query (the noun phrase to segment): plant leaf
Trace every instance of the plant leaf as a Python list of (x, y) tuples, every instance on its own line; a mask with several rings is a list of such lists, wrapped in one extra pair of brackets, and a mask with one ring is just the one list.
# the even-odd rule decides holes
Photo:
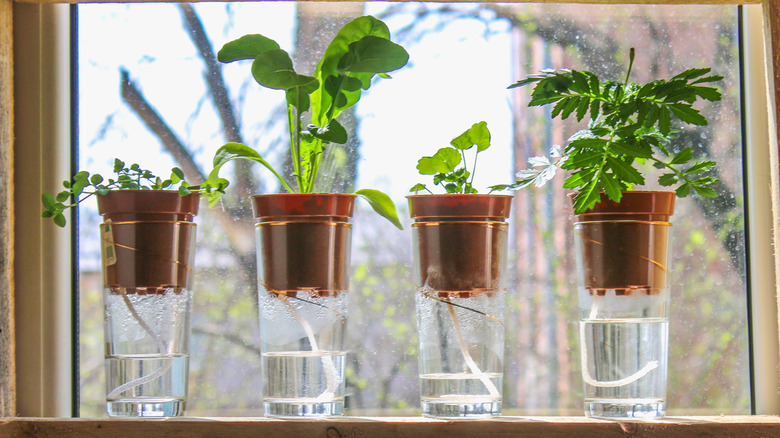
[(473, 125), (467, 130), (450, 142), (451, 145), (460, 150), (467, 150), (476, 145), (478, 153), (490, 147), (491, 135), (484, 120)]
[(461, 155), (456, 149), (449, 147), (439, 149), (432, 157), (424, 157), (418, 160), (417, 170), (424, 175), (431, 175), (439, 173), (445, 173), (452, 172), (461, 161), (462, 159)]
[(372, 189), (362, 189), (355, 192), (355, 194), (366, 200), (376, 212), (387, 219), (400, 230), (404, 229), (398, 217), (396, 207), (389, 196), (380, 191)]
[(220, 62), (227, 63), (239, 60), (254, 59), (260, 54), (270, 50), (279, 49), (279, 45), (274, 41), (262, 35), (256, 34), (242, 36), (242, 37), (236, 40), (224, 44), (217, 54), (217, 58)]
[(317, 79), (312, 77), (298, 74), (294, 70), (292, 61), (288, 53), (280, 49), (275, 49), (264, 52), (256, 57), (252, 65), (252, 73), (256, 81), (261, 85), (268, 88), (282, 90), (286, 90), (294, 88), (305, 88), (313, 86), (317, 87)]
[(341, 144), (345, 144), (348, 139), (348, 134), (346, 130), (336, 119), (330, 121), (326, 127), (320, 128), (310, 124), (309, 132), (315, 137), (323, 140), (327, 142), (331, 142)]
[(408, 61), (409, 55), (403, 47), (393, 42), (388, 39), (371, 35), (367, 35), (359, 40), (349, 44), (347, 53), (342, 56), (338, 64), (338, 69), (345, 72), (362, 73), (385, 73), (393, 71), (405, 66)]

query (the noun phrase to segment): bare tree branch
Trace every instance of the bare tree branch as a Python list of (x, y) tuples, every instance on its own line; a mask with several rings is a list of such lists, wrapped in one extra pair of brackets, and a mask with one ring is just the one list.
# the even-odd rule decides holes
[(183, 171), (187, 180), (200, 182), (206, 179), (205, 175), (201, 170), (186, 147), (157, 112), (146, 100), (133, 81), (131, 81), (127, 70), (121, 67), (120, 71), (121, 77), (121, 97), (142, 120), (149, 129), (159, 138), (166, 150), (170, 152)]
[[(212, 44), (207, 35), (200, 19), (190, 4), (182, 3), (178, 5), (184, 19), (184, 24), (193, 43), (197, 48), (206, 68), (204, 78), (214, 105), (222, 124), (225, 136), (228, 142), (245, 143), (241, 135), (239, 126), (233, 106), (228, 96), (227, 89), (220, 66), (217, 61)], [(241, 160), (235, 163), (236, 180), (233, 185), (238, 188), (237, 193), (244, 194), (256, 194), (259, 186), (251, 171), (252, 163)]]

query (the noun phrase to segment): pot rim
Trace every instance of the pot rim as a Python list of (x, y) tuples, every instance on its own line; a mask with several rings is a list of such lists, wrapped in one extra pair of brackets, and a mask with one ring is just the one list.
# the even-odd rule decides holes
[[(601, 199), (593, 208), (583, 213), (575, 215), (578, 219), (586, 220), (613, 219), (625, 218), (629, 219), (633, 216), (641, 215), (650, 217), (654, 220), (666, 222), (673, 213), (676, 196), (675, 191), (647, 190), (622, 191), (623, 196), (619, 203), (608, 199), (605, 192), (601, 191)], [(575, 192), (568, 195), (573, 204)]]
[(254, 218), (263, 221), (267, 221), (272, 218), (297, 217), (325, 217), (350, 219), (354, 211), (354, 202), (358, 195), (339, 193), (274, 193), (272, 194), (261, 194), (251, 196), (251, 200)]
[(410, 211), (410, 216), (414, 219), (420, 221), (429, 220), (435, 218), (482, 218), (504, 221), (509, 217), (514, 195), (498, 194), (418, 194), (416, 195), (407, 195)]
[(113, 190), (103, 195), (97, 195), (98, 211), (100, 215), (107, 216), (118, 214), (166, 214), (183, 215), (190, 220), (197, 215), (199, 209), (200, 193), (192, 193), (182, 197), (177, 190), (152, 190), (134, 189), (132, 190)]

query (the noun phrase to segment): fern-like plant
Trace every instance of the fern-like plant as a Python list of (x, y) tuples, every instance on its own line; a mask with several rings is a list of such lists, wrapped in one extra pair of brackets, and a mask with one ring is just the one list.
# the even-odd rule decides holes
[(529, 106), (554, 104), (551, 117), (565, 119), (573, 115), (579, 122), (589, 115), (590, 121), (588, 128), (573, 135), (564, 148), (554, 147), (550, 157), (535, 157), (529, 160), (529, 168), (518, 173), (516, 183), (506, 186), (496, 187), (518, 189), (532, 184), (540, 186), (553, 177), (558, 168), (570, 171), (570, 176), (565, 180), (564, 187), (576, 190), (574, 209), (578, 215), (592, 208), (600, 200), (602, 190), (610, 200), (620, 202), (623, 190), (630, 190), (636, 185), (645, 185), (645, 178), (636, 165), (647, 162), (665, 171), (658, 180), (661, 186), (675, 186), (678, 197), (684, 197), (692, 193), (705, 197), (716, 197), (716, 192), (710, 187), (719, 180), (704, 174), (715, 166), (715, 162), (708, 160), (693, 161), (694, 151), (688, 147), (672, 154), (667, 146), (679, 133), (674, 126), (677, 121), (700, 126), (709, 124), (704, 116), (692, 105), (699, 100), (720, 101), (721, 92), (710, 84), (721, 80), (723, 76), (711, 75), (711, 68), (689, 69), (667, 80), (660, 79), (642, 85), (629, 81), (634, 59), (634, 48), (630, 52), (628, 70), (624, 82), (603, 81), (595, 74), (587, 71), (565, 70), (545, 70), (514, 83), (509, 89), (534, 84)]

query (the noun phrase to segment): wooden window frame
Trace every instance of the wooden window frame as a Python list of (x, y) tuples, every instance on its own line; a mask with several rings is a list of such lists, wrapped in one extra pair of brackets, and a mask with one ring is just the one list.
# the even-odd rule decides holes
[[(14, 41), (14, 24), (19, 31), (26, 18), (19, 11), (27, 7), (33, 11), (57, 3), (76, 3), (80, 1), (36, 0), (28, 1), (0, 0), (0, 350), (0, 418), (0, 436), (115, 436), (119, 431), (125, 436), (149, 436), (161, 433), (194, 436), (241, 436), (263, 432), (271, 435), (339, 437), (344, 436), (439, 436), (445, 432), (455, 436), (481, 435), (514, 437), (531, 436), (556, 437), (560, 436), (605, 437), (638, 433), (644, 436), (711, 436), (715, 434), (749, 434), (780, 437), (780, 418), (773, 416), (746, 416), (669, 418), (653, 423), (617, 423), (577, 417), (502, 417), (487, 421), (442, 421), (419, 418), (339, 418), (320, 421), (286, 421), (266, 419), (170, 419), (163, 421), (147, 421), (64, 419), (33, 419), (16, 417), (20, 410), (17, 402), (21, 393), (46, 387), (49, 382), (41, 376), (31, 389), (26, 383), (17, 384), (16, 367), (28, 367), (16, 361), (16, 351), (25, 348), (15, 331), (14, 316), (15, 300), (22, 300), (18, 278), (27, 273), (19, 265), (21, 237), (16, 231), (24, 217), (23, 210), (37, 207), (14, 202), (25, 189), (38, 191), (58, 179), (58, 175), (43, 174), (35, 184), (11, 184), (23, 166), (40, 166), (44, 156), (39, 152), (20, 152), (18, 138), (23, 137), (25, 127), (14, 124), (26, 116), (15, 112), (14, 88), (24, 86), (27, 74), (14, 73), (14, 48), (38, 44), (35, 38), (45, 38), (46, 22), (37, 28), (37, 37), (26, 31)], [(780, 0), (558, 0), (557, 3), (724, 4), (758, 4), (762, 6), (767, 85), (766, 93), (769, 115), (769, 142), (772, 215), (770, 226), (773, 230), (774, 241), (779, 241), (780, 223), (780, 134), (776, 128), (780, 123), (780, 98)], [(69, 240), (48, 235), (39, 226), (35, 232), (38, 246), (45, 242), (50, 252), (69, 247)], [(777, 355), (780, 336), (777, 332), (777, 302), (771, 306), (773, 355)], [(41, 272), (49, 261), (45, 254), (38, 257), (39, 266), (32, 267), (29, 272)], [(776, 253), (771, 262), (776, 278), (780, 278), (780, 254)], [(42, 416), (49, 412), (62, 412), (62, 406), (45, 406), (41, 408)], [(39, 80), (37, 93), (62, 93), (62, 90), (46, 89)], [(42, 324), (41, 330), (57, 331), (59, 320), (49, 326)], [(68, 346), (64, 346), (51, 357), (71, 354)], [(62, 281), (62, 274), (55, 273), (48, 282)], [(36, 135), (49, 135), (48, 131), (37, 126)], [(36, 359), (45, 363), (49, 359), (45, 355)], [(45, 138), (38, 137), (37, 142), (46, 143)], [(48, 285), (37, 283), (37, 287), (44, 288)], [(47, 309), (41, 309), (43, 319)]]

